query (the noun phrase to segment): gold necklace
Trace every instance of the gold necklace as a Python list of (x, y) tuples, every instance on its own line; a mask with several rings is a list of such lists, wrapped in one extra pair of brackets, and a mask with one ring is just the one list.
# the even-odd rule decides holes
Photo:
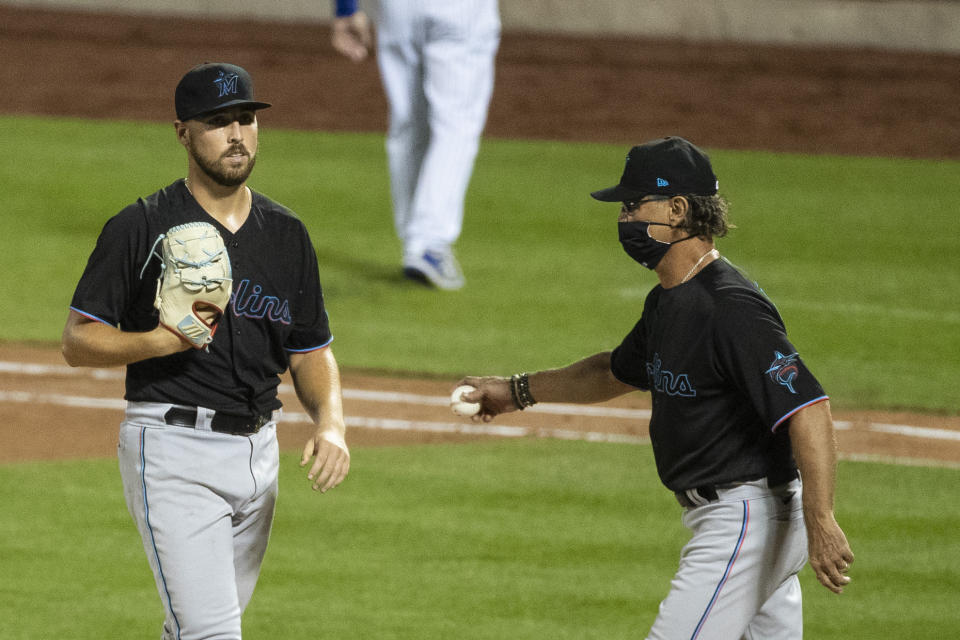
[(696, 263), (684, 277), (681, 281), (681, 284), (685, 283), (702, 263), (707, 257), (713, 255), (715, 259), (720, 257), (719, 251), (714, 248), (704, 254), (700, 258)]

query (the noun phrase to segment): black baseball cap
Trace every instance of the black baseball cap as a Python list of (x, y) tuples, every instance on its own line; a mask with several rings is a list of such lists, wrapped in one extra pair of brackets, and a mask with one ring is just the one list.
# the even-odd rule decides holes
[(708, 157), (702, 150), (683, 138), (674, 136), (655, 140), (633, 147), (628, 153), (624, 170), (619, 183), (612, 187), (590, 193), (592, 197), (600, 201), (613, 202), (632, 200), (648, 195), (715, 195), (718, 190), (718, 182)]
[(232, 106), (242, 105), (255, 109), (268, 108), (271, 104), (254, 100), (253, 83), (249, 73), (241, 67), (226, 63), (203, 63), (193, 68), (185, 74), (178, 84), (175, 91), (175, 107), (178, 120), (184, 121)]

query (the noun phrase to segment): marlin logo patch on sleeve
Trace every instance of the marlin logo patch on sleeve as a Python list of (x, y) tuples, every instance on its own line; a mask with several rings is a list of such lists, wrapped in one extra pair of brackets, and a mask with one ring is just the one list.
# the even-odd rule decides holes
[(775, 359), (765, 373), (775, 382), (787, 388), (791, 393), (796, 394), (793, 383), (799, 374), (799, 368), (797, 364), (798, 354), (794, 353), (786, 356), (778, 351), (774, 351)]

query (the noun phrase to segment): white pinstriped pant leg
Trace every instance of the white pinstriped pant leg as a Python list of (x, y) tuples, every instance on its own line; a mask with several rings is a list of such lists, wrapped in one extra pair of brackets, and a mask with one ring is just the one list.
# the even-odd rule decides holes
[(378, 59), (385, 91), (388, 96), (390, 121), (386, 144), (390, 171), (395, 224), (407, 256), (417, 255), (428, 249), (446, 250), (456, 242), (462, 229), (464, 199), (473, 170), (493, 88), (496, 52), (499, 44), (500, 24), (496, 0), (393, 0), (381, 3), (378, 25)]
[(378, 33), (378, 64), (389, 107), (386, 146), (395, 230), (405, 248), (407, 244), (407, 232), (421, 168), (430, 139), (428, 121), (428, 107), (423, 88), (423, 70), (420, 60), (420, 44), (414, 35), (414, 24), (410, 21), (402, 21), (391, 18), (389, 22), (382, 21)]

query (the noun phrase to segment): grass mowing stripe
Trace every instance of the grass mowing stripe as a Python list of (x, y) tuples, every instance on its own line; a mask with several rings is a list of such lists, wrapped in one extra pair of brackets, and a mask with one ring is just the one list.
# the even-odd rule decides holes
[[(294, 454), (282, 455), (280, 503), (261, 582), (245, 617), (245, 638), (307, 637), (321, 626), (327, 634), (351, 638), (634, 638), (650, 625), (676, 566), (686, 534), (674, 498), (658, 483), (649, 450), (632, 446), (537, 440), (356, 450), (348, 482), (324, 497), (311, 491)], [(13, 639), (45, 637), (102, 638), (106, 629), (115, 637), (152, 637), (163, 616), (139, 539), (124, 506), (115, 461), (16, 464), (0, 466), (0, 496), (5, 516), (0, 522), (0, 559), (5, 577), (0, 586), (0, 637)], [(960, 621), (953, 599), (960, 585), (953, 569), (960, 559), (954, 536), (960, 522), (949, 487), (960, 479), (955, 469), (899, 468), (891, 484), (891, 467), (882, 464), (841, 462), (836, 510), (856, 554), (851, 587), (839, 598), (817, 585), (809, 568), (803, 570), (805, 625), (809, 637), (950, 637)]]
[(817, 303), (800, 300), (778, 300), (780, 307), (795, 308), (807, 311), (822, 312), (833, 314), (855, 314), (869, 318), (885, 315), (907, 321), (928, 322), (940, 322), (953, 325), (960, 325), (960, 311), (901, 307), (891, 305), (845, 304), (840, 302), (830, 303)]

